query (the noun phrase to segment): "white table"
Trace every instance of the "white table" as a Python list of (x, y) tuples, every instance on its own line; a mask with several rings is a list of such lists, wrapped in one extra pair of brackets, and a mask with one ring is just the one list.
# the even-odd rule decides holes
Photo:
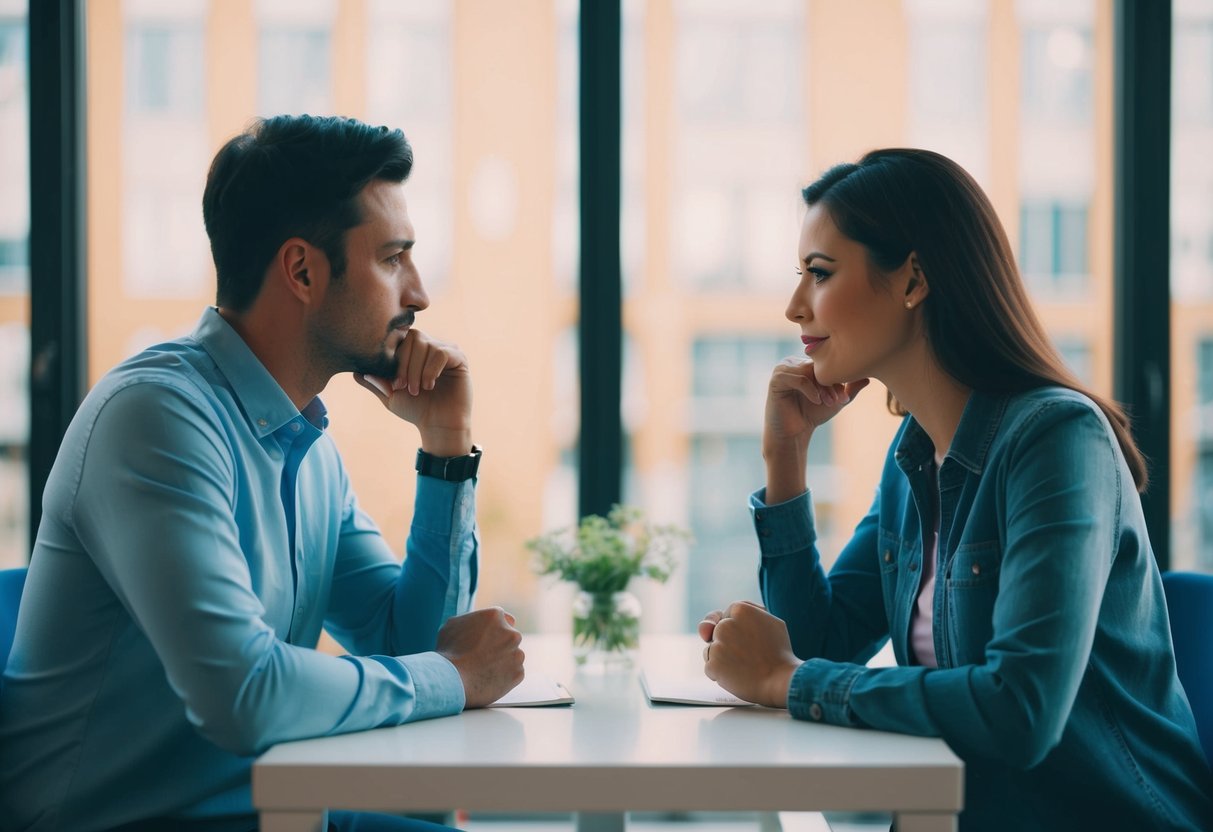
[[(895, 813), (898, 832), (941, 832), (955, 829), (957, 812), (962, 808), (963, 764), (941, 740), (799, 722), (780, 709), (649, 706), (637, 681), (637, 669), (598, 674), (574, 671), (568, 637), (526, 636), (523, 645), (528, 664), (567, 684), (577, 701), (573, 707), (489, 709), (367, 732), (280, 744), (254, 763), (252, 792), (263, 832), (315, 832), (323, 829), (326, 808), (377, 811), (443, 811), (454, 809), (531, 812), (575, 812), (580, 832), (623, 830), (627, 811), (886, 811)], [(701, 643), (693, 636), (648, 636), (643, 641), (638, 666), (701, 673)]]

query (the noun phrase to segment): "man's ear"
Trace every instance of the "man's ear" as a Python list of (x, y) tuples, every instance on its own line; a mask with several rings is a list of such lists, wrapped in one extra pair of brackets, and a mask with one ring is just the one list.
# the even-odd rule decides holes
[(326, 265), (322, 253), (308, 242), (300, 238), (290, 238), (280, 247), (277, 258), (279, 276), (288, 290), (305, 304), (314, 302), (320, 289), (319, 279)]
[(909, 273), (905, 285), (905, 295), (903, 299), (908, 308), (915, 308), (926, 299), (930, 292), (929, 283), (915, 252), (911, 252), (907, 260), (906, 267)]

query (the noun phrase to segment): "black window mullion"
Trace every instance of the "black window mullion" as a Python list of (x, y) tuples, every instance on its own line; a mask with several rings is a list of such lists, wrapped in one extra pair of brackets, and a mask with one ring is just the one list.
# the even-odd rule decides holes
[(621, 0), (583, 0), (580, 5), (579, 32), (580, 325), (579, 330), (580, 399), (579, 483), (579, 515), (605, 514), (613, 503), (621, 501), (623, 461), (623, 430), (621, 413), (623, 336), (620, 237), (621, 176)]
[(1150, 486), (1142, 500), (1152, 546), (1161, 570), (1170, 566), (1170, 416), (1171, 392), (1170, 321), (1170, 210), (1172, 1), (1116, 0), (1114, 28), (1114, 156), (1115, 160), (1114, 279), (1114, 396), (1127, 406), (1137, 441), (1150, 466)]
[(85, 254), (84, 200), (85, 186), (84, 143), (84, 12), (81, 0), (32, 0), (29, 5), (28, 29), (30, 162), (30, 304), (31, 326), (29, 485), (30, 541), (31, 549), (41, 517), (42, 493), (63, 435), (86, 389), (84, 272)]

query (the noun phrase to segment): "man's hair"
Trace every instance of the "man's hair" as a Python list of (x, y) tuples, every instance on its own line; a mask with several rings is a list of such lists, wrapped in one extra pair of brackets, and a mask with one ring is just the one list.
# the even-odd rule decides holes
[(297, 236), (322, 249), (329, 260), (333, 279), (340, 279), (346, 267), (345, 232), (362, 221), (357, 195), (373, 180), (403, 182), (409, 175), (413, 160), (411, 147), (401, 130), (370, 126), (351, 118), (282, 115), (254, 121), (246, 130), (228, 141), (212, 160), (203, 197), (203, 216), (217, 273), (217, 305), (244, 312), (259, 294), (267, 268), (284, 241)]

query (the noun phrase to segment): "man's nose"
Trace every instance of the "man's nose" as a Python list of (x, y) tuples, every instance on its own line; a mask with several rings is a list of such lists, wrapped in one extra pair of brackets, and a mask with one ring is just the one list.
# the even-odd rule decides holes
[(402, 305), (407, 308), (412, 308), (418, 311), (428, 308), (430, 301), (419, 274), (414, 268), (411, 275), (405, 281), (402, 294)]

